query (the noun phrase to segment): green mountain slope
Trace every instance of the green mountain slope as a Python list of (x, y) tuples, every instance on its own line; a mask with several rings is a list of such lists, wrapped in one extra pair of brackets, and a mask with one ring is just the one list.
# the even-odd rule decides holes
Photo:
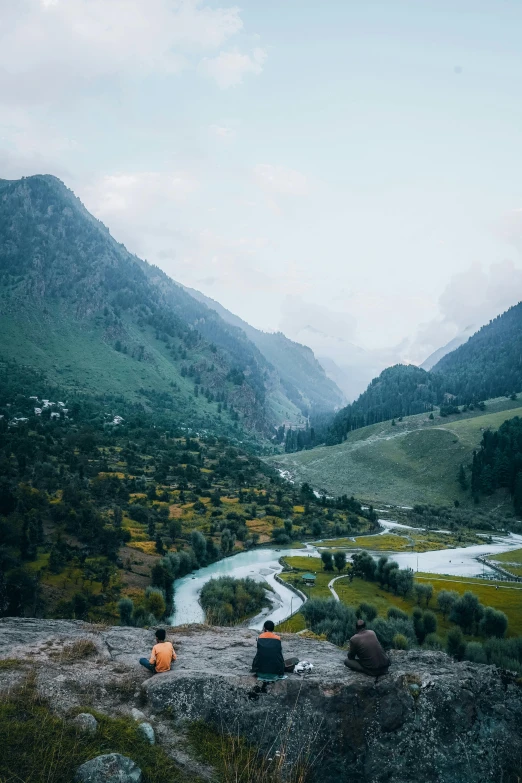
[(445, 390), (467, 402), (470, 398), (481, 399), (510, 393), (522, 387), (522, 301), (482, 328), (464, 344), (444, 357), (432, 368), (432, 372), (443, 376)]
[(258, 330), (229, 311), (217, 302), (194, 289), (185, 288), (193, 297), (217, 312), (226, 322), (242, 329), (245, 333), (277, 371), (288, 397), (304, 412), (312, 408), (320, 410), (331, 409), (341, 406), (345, 400), (342, 392), (328, 376), (310, 348), (290, 340), (281, 332), (269, 333)]
[(0, 355), (41, 368), (64, 384), (101, 393), (120, 394), (153, 409), (159, 401), (177, 415), (178, 421), (220, 430), (239, 426), (268, 435), (285, 419), (301, 421), (301, 413), (288, 397), (276, 371), (241, 329), (224, 322), (216, 312), (194, 299), (164, 273), (127, 252), (60, 181), (50, 176), (35, 176), (16, 181), (0, 181), (0, 329), (3, 337)]
[(471, 465), (473, 452), (479, 445), (485, 428), (497, 429), (506, 419), (522, 414), (519, 400), (499, 399), (488, 401), (485, 411), (475, 410), (460, 415), (441, 418), (437, 410), (432, 421), (426, 413), (408, 417), (394, 425), (389, 422), (379, 423), (350, 432), (342, 444), (268, 458), (270, 462), (288, 473), (296, 482), (308, 482), (316, 489), (333, 495), (354, 494), (366, 501), (411, 506), (417, 503), (448, 504), (457, 499), (461, 503), (470, 503), (470, 495), (461, 490), (457, 481), (459, 465)]

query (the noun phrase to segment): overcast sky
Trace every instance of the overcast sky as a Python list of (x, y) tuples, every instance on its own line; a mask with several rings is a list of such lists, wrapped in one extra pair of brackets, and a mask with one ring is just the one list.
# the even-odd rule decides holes
[(522, 4), (521, 0), (245, 0), (240, 7), (195, 0), (0, 0), (0, 177), (12, 178), (35, 173), (52, 173), (63, 179), (130, 250), (165, 269), (174, 279), (201, 290), (254, 325), (267, 330), (282, 328), (295, 338), (307, 328), (372, 349), (393, 349), (401, 359), (420, 361), (465, 326), (482, 323), (522, 298), (522, 58), (521, 54)]

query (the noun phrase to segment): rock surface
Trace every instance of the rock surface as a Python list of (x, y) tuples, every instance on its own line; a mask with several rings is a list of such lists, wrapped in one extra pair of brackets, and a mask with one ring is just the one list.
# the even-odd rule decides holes
[(142, 783), (142, 773), (139, 767), (129, 758), (120, 754), (113, 753), (96, 757), (80, 766), (77, 771), (75, 777), (76, 783)]
[(155, 743), (155, 735), (154, 730), (152, 726), (149, 722), (143, 722), (138, 725), (138, 730), (149, 743), (149, 744), (154, 745)]
[[(138, 664), (138, 658), (149, 653), (154, 641), (154, 630), (115, 627), (106, 629), (75, 621), (0, 619), (0, 656), (21, 659), (22, 670), (0, 671), (0, 688), (23, 676), (24, 661), (36, 668), (39, 689), (59, 712), (84, 703), (111, 714), (139, 708), (154, 727), (159, 742), (184, 757), (187, 770), (191, 764), (184, 749), (177, 749), (172, 734), (187, 721), (204, 720), (223, 730), (240, 733), (271, 752), (281, 751), (292, 764), (307, 754), (315, 761), (315, 778), (322, 783), (485, 783), (516, 780), (515, 773), (522, 771), (522, 689), (513, 675), (489, 666), (454, 662), (444, 654), (421, 651), (394, 651), (389, 674), (376, 681), (343, 666), (344, 652), (333, 645), (292, 635), (282, 635), (285, 657), (296, 656), (314, 663), (313, 673), (301, 679), (296, 674), (268, 686), (260, 684), (248, 673), (255, 649), (255, 633), (246, 629), (210, 629), (202, 625), (173, 629), (168, 635), (179, 656), (171, 672), (148, 676)], [(98, 647), (98, 656), (85, 661), (66, 663), (57, 657), (64, 642), (89, 637)]]
[(81, 731), (87, 733), (92, 734), (96, 733), (98, 725), (96, 718), (92, 715), (88, 713), (79, 713), (73, 720), (74, 725)]

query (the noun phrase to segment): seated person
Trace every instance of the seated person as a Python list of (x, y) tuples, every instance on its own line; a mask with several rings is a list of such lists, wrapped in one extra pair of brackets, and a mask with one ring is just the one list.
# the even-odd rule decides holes
[(169, 671), (172, 663), (177, 657), (172, 644), (166, 640), (166, 633), (164, 629), (158, 629), (155, 634), (157, 642), (152, 649), (150, 660), (146, 658), (140, 658), (139, 663), (149, 671), (154, 674)]
[(257, 651), (252, 664), (252, 671), (258, 674), (265, 674), (283, 676), (285, 671), (285, 662), (283, 658), (281, 641), (279, 636), (274, 633), (274, 623), (268, 619), (264, 624), (263, 631), (259, 636), (257, 640)]
[(355, 635), (351, 637), (349, 650), (345, 665), (355, 671), (376, 677), (386, 674), (390, 665), (390, 660), (384, 651), (376, 636), (375, 632), (366, 628), (366, 622), (362, 619), (358, 619), (356, 625), (356, 631)]

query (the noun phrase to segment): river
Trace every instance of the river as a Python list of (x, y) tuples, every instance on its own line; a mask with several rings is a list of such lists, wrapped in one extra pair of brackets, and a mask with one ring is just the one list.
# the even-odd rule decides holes
[[(300, 556), (321, 557), (317, 547), (322, 542), (316, 542), (301, 549), (256, 549), (240, 553), (212, 564), (176, 581), (175, 586), (175, 611), (169, 622), (172, 626), (204, 622), (204, 613), (199, 601), (199, 594), (204, 584), (211, 579), (226, 575), (238, 578), (250, 577), (260, 581), (266, 581), (273, 590), (274, 605), (250, 621), (249, 627), (260, 629), (267, 618), (279, 624), (302, 606), (302, 599), (286, 587), (275, 580), (275, 575), (282, 570), (279, 560), (282, 556)], [(494, 554), (522, 547), (522, 536), (511, 534), (503, 537), (494, 536), (491, 543), (459, 548), (430, 551), (421, 553), (409, 552), (389, 552), (366, 550), (376, 558), (386, 553), (402, 567), (409, 567), (416, 571), (438, 574), (465, 576), (477, 576), (494, 572), (476, 559), (479, 555)], [(401, 528), (409, 528), (387, 520), (378, 520), (384, 529)], [(318, 570), (312, 561), (310, 571)], [(347, 547), (346, 552), (355, 551)]]

